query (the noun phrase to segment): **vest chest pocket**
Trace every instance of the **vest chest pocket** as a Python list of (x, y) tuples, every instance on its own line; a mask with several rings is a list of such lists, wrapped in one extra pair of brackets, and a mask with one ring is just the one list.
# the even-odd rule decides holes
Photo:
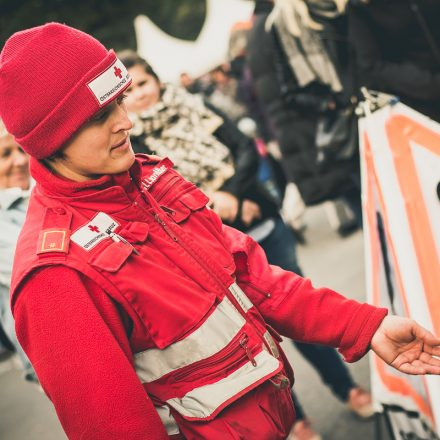
[(131, 246), (121, 242), (112, 242), (104, 249), (98, 253), (95, 254), (90, 258), (89, 263), (96, 268), (101, 269), (108, 272), (115, 272), (119, 271), (122, 266), (129, 257), (133, 251), (133, 249)]
[(128, 242), (118, 241), (112, 241), (107, 247), (92, 255), (88, 262), (96, 268), (104, 270), (108, 272), (118, 272), (122, 266), (132, 253), (135, 252), (134, 243), (142, 243), (147, 239), (149, 228), (146, 223), (136, 222), (129, 223), (118, 232), (118, 235)]
[(172, 217), (176, 223), (182, 223), (190, 216), (191, 212), (201, 210), (206, 206), (209, 201), (208, 197), (192, 183), (184, 179), (181, 175), (171, 168), (172, 164), (168, 159), (164, 159), (156, 167), (150, 176), (144, 176), (142, 182), (144, 191), (148, 191), (155, 199)]
[(209, 198), (201, 191), (195, 187), (191, 187), (189, 191), (177, 196), (171, 201), (162, 204), (165, 209), (169, 211), (173, 219), (177, 223), (181, 223), (185, 221), (190, 215), (193, 212), (201, 210), (206, 207), (207, 203), (209, 202)]

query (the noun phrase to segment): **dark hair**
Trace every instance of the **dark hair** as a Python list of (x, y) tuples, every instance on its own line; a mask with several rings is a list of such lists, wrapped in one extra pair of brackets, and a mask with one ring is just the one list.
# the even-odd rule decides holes
[(53, 163), (59, 159), (63, 159), (66, 157), (64, 153), (63, 149), (60, 149), (56, 151), (51, 155), (47, 157), (42, 159), (41, 162), (50, 170), (54, 173), (56, 174), (56, 172), (53, 166)]
[(59, 149), (49, 156), (43, 159), (44, 162), (48, 164), (49, 163), (55, 161), (59, 159), (63, 159), (66, 157), (62, 148)]
[(150, 64), (144, 59), (138, 55), (135, 51), (128, 49), (121, 51), (117, 53), (119, 59), (120, 59), (127, 69), (129, 69), (137, 65), (141, 66), (145, 71), (148, 74), (154, 77), (158, 83), (160, 83), (160, 79)]

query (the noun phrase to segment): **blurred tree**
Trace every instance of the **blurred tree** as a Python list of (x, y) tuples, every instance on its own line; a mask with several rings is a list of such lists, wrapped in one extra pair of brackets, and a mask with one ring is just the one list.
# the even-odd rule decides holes
[(109, 0), (0, 0), (0, 48), (11, 34), (17, 31), (52, 21), (62, 22), (92, 34), (107, 46), (118, 50), (129, 47), (136, 50), (136, 45), (133, 21), (136, 16), (142, 14), (146, 15), (164, 31), (176, 37), (189, 40), (195, 40), (200, 32), (205, 18), (206, 4), (205, 0), (127, 0), (123, 1)]

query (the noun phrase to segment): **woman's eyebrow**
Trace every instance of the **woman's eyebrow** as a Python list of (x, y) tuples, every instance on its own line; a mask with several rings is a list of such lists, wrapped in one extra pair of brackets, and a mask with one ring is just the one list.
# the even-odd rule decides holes
[(115, 106), (116, 102), (116, 100), (115, 100), (110, 103), (111, 104), (106, 105), (102, 108), (96, 113), (92, 116), (90, 120), (92, 121), (97, 118), (101, 117), (102, 115), (112, 111)]

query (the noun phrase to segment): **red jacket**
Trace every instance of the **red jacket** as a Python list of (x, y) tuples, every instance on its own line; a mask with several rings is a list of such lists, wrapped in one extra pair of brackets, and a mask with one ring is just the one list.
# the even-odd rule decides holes
[(284, 438), (293, 421), (289, 390), (284, 385), (289, 366), (267, 330), (268, 323), (279, 332), (294, 339), (338, 346), (348, 361), (355, 360), (364, 354), (371, 338), (386, 312), (342, 297), (329, 289), (313, 289), (309, 281), (268, 264), (261, 248), (246, 235), (222, 225), (217, 216), (206, 207), (207, 197), (173, 170), (167, 158), (158, 162), (141, 155), (128, 173), (77, 183), (57, 178), (36, 161), (32, 162), (32, 173), (38, 183), (32, 195), (27, 219), (18, 244), (12, 282), (12, 305), (19, 339), (33, 363), (44, 389), (52, 400), (69, 439), (115, 439), (166, 438), (161, 419), (170, 435), (179, 431), (187, 438), (225, 439), (233, 433), (244, 438), (267, 439)]

